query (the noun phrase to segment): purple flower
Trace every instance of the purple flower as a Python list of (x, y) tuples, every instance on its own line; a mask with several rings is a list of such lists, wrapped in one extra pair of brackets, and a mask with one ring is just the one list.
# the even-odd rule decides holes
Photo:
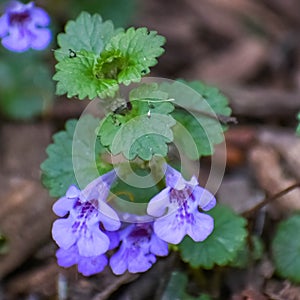
[(54, 222), (52, 230), (52, 236), (61, 249), (67, 250), (76, 245), (80, 256), (89, 257), (98, 256), (106, 252), (109, 248), (110, 241), (106, 234), (100, 228), (110, 231), (117, 230), (120, 226), (120, 222), (117, 214), (105, 201), (109, 193), (110, 186), (115, 178), (115, 172), (112, 171), (101, 176), (90, 183), (85, 189), (81, 191), (74, 186), (71, 186), (66, 193), (66, 196), (61, 198), (54, 204), (53, 209), (58, 216), (63, 217), (68, 214), (67, 218), (58, 219)]
[(85, 257), (80, 255), (76, 246), (74, 245), (67, 250), (59, 248), (56, 253), (57, 260), (59, 265), (66, 268), (76, 264), (78, 265), (78, 271), (84, 275), (88, 276), (96, 274), (100, 272), (104, 269), (108, 262), (106, 255), (102, 254), (97, 256)]
[(119, 237), (121, 242), (121, 246), (110, 259), (110, 266), (114, 274), (118, 275), (122, 274), (127, 270), (132, 273), (144, 272), (151, 268), (156, 261), (156, 255), (161, 256), (166, 256), (168, 253), (168, 244), (157, 237), (153, 230), (153, 223), (139, 223), (137, 224), (132, 224), (124, 229), (119, 231)]
[(204, 240), (213, 232), (214, 222), (212, 217), (199, 211), (199, 207), (202, 211), (207, 211), (214, 207), (216, 203), (215, 197), (208, 191), (198, 185), (198, 181), (194, 175), (190, 181), (186, 181), (178, 171), (167, 165), (166, 174), (166, 183), (167, 187), (149, 201), (147, 209), (148, 214), (157, 218), (154, 222), (154, 231), (159, 238), (169, 243), (176, 244), (180, 243), (183, 238), (187, 233), (193, 240), (198, 242)]
[(17, 1), (13, 1), (7, 8), (5, 13), (0, 18), (0, 36), (2, 39), (2, 45), (6, 48), (15, 52), (23, 52), (31, 48), (37, 50), (41, 50), (47, 47), (51, 39), (51, 31), (47, 28), (42, 28), (50, 24), (50, 20), (49, 15), (42, 9), (34, 6), (33, 1), (27, 4), (23, 4)]

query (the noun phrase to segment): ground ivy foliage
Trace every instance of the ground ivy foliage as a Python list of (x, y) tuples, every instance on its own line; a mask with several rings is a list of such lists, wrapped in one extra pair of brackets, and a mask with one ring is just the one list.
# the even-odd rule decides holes
[(296, 214), (286, 220), (282, 221), (279, 225), (272, 243), (272, 251), (276, 269), (278, 274), (295, 282), (300, 283), (300, 241), (299, 237), (300, 223), (300, 215)]
[(195, 160), (204, 155), (211, 155), (214, 150), (213, 145), (221, 143), (224, 139), (223, 133), (228, 127), (220, 125), (219, 117), (224, 119), (231, 114), (231, 110), (228, 104), (228, 100), (224, 95), (220, 93), (218, 89), (206, 85), (201, 82), (197, 81), (188, 82), (181, 80), (171, 84), (167, 83), (163, 83), (160, 88), (168, 93), (169, 97), (175, 99), (176, 109), (171, 113), (175, 120), (176, 118), (177, 124), (173, 129), (174, 137), (174, 142), (190, 159)]
[[(70, 185), (77, 184), (74, 168), (72, 155), (73, 139), (74, 134), (78, 121), (74, 119), (66, 121), (65, 130), (56, 133), (53, 137), (53, 143), (48, 146), (46, 151), (49, 157), (41, 164), (42, 176), (42, 182), (48, 189), (52, 197), (60, 197), (65, 194)], [(87, 161), (88, 157), (96, 157), (97, 170), (101, 173), (105, 172), (110, 169), (110, 165), (105, 163), (100, 159), (100, 155), (106, 151), (104, 147), (97, 141), (95, 148), (89, 145), (90, 137), (89, 135), (94, 135), (95, 129), (99, 125), (99, 120), (91, 116), (87, 115), (82, 118), (84, 126), (80, 129), (86, 133), (78, 136), (76, 143), (81, 146), (81, 153), (85, 153), (85, 157), (81, 155), (81, 170), (77, 168), (77, 172), (89, 177), (89, 174), (93, 174), (94, 168), (93, 162)], [(93, 156), (91, 152), (93, 148), (95, 152)]]
[(155, 155), (166, 156), (168, 152), (168, 145), (173, 139), (173, 134), (171, 128), (176, 123), (174, 119), (170, 114), (174, 108), (173, 104), (169, 100), (166, 93), (160, 91), (155, 83), (148, 85), (142, 85), (136, 89), (132, 90), (129, 96), (131, 107), (129, 111), (125, 114), (110, 113), (103, 121), (100, 126), (98, 133), (101, 139), (101, 143), (109, 148), (112, 154), (117, 154), (122, 153), (127, 159), (131, 160), (138, 156), (144, 160), (149, 160)]
[(187, 236), (179, 245), (179, 249), (182, 259), (193, 267), (203, 267), (210, 270), (215, 264), (217, 265), (224, 266), (233, 260), (237, 256), (238, 252), (244, 244), (245, 239), (247, 235), (246, 227), (246, 220), (243, 218), (237, 215), (229, 208), (225, 206), (218, 205), (208, 213), (214, 218), (214, 230), (208, 238), (202, 242), (196, 243)]
[(165, 42), (164, 37), (160, 36), (154, 31), (149, 31), (145, 28), (129, 28), (126, 32), (121, 29), (115, 30), (111, 22), (103, 22), (100, 16), (96, 14), (92, 16), (87, 13), (83, 13), (74, 21), (69, 21), (66, 26), (64, 33), (58, 35), (58, 45), (61, 47), (55, 52), (55, 56), (58, 61), (56, 65), (56, 73), (53, 78), (57, 81), (57, 87), (56, 91), (58, 95), (66, 94), (69, 98), (76, 96), (80, 99), (88, 98), (92, 99), (98, 96), (103, 98), (112, 97), (118, 89), (118, 84), (123, 84), (128, 85), (132, 82), (137, 82), (141, 80), (141, 77), (149, 73), (151, 67), (157, 63), (157, 58), (165, 51), (162, 47)]

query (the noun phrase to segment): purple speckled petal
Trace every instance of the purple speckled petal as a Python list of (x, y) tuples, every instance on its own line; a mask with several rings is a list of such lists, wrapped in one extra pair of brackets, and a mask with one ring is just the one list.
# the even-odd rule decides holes
[(71, 247), (71, 248), (64, 250), (66, 249), (61, 249), (61, 248), (57, 250), (56, 255), (58, 263), (59, 266), (66, 267), (66, 268), (78, 263), (79, 256), (76, 245)]
[(50, 21), (50, 18), (48, 14), (44, 9), (37, 7), (33, 7), (30, 12), (31, 16), (34, 21), (34, 23), (40, 26), (45, 26), (49, 25)]
[(8, 34), (9, 28), (8, 20), (8, 16), (9, 15), (5, 14), (4, 15), (0, 17), (0, 37), (3, 37)]
[(81, 198), (83, 202), (88, 201), (92, 201), (90, 200), (96, 199), (100, 201), (105, 201), (109, 193), (109, 190), (112, 183), (115, 180), (116, 176), (116, 172), (113, 170), (97, 178), (87, 185), (81, 193)]
[(104, 202), (103, 203), (100, 199), (99, 203), (99, 207), (98, 209), (100, 213), (100, 218), (103, 225), (106, 230), (113, 231), (119, 229), (121, 225), (121, 223), (117, 214), (109, 205)]
[(56, 220), (53, 224), (52, 231), (52, 237), (61, 248), (66, 249), (70, 248), (77, 240), (78, 236), (72, 231), (73, 219), (69, 218), (65, 219), (60, 219)]
[(168, 187), (164, 189), (151, 199), (147, 207), (147, 213), (152, 216), (156, 217), (160, 217), (161, 216), (166, 212), (166, 208), (170, 205), (170, 194), (169, 196), (170, 191), (170, 187)]
[(78, 266), (78, 271), (84, 275), (85, 276), (90, 276), (99, 273), (104, 269), (108, 262), (107, 257), (104, 255), (98, 255), (100, 256), (90, 257), (82, 257), (79, 259)]
[(186, 233), (186, 228), (184, 223), (179, 223), (175, 212), (172, 213), (158, 219), (154, 222), (154, 231), (157, 236), (161, 239), (167, 242), (172, 244), (176, 244), (180, 243)]
[(206, 214), (200, 213), (198, 212), (194, 214), (195, 224), (191, 225), (192, 224), (187, 224), (187, 233), (194, 241), (199, 242), (204, 240), (212, 233), (214, 226), (214, 221), (212, 217)]
[(93, 226), (95, 227), (89, 228), (88, 227), (89, 232), (84, 234), (80, 236), (77, 242), (78, 250), (80, 255), (89, 257), (90, 256), (96, 256), (100, 255), (104, 253), (108, 250), (110, 241), (106, 234), (105, 234), (101, 231), (97, 225)]
[(170, 187), (174, 188), (179, 185), (178, 184), (182, 183), (183, 178), (180, 172), (173, 168), (169, 165), (167, 165), (165, 176), (166, 180), (166, 185)]
[(198, 204), (202, 210), (207, 211), (213, 208), (216, 204), (216, 200), (213, 194), (212, 194), (207, 190), (199, 186), (196, 186), (193, 191), (193, 195)]

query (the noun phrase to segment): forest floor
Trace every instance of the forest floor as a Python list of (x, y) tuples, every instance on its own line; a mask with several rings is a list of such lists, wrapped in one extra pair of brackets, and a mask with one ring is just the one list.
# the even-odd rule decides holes
[[(227, 164), (224, 178), (217, 196), (219, 202), (229, 204), (237, 213), (244, 213), (250, 210), (266, 196), (274, 195), (300, 180), (300, 139), (294, 135), (297, 124), (296, 116), (300, 109), (300, 3), (296, 0), (263, 0), (259, 1), (247, 0), (171, 0), (141, 1), (132, 25), (149, 27), (167, 38), (166, 51), (150, 75), (170, 79), (183, 78), (189, 80), (200, 80), (217, 87), (228, 97), (233, 116), (237, 118), (238, 123), (226, 131)], [(161, 260), (146, 274), (114, 276), (108, 269), (98, 275), (88, 278), (78, 275), (75, 267), (65, 270), (58, 267), (55, 258), (56, 244), (50, 239), (51, 225), (55, 217), (51, 210), (53, 201), (41, 184), (39, 164), (46, 158), (45, 149), (50, 142), (52, 134), (63, 127), (65, 119), (79, 117), (87, 102), (71, 102), (60, 99), (46, 117), (30, 122), (18, 122), (2, 121), (0, 127), (0, 146), (3, 154), (0, 158), (0, 229), (10, 243), (8, 253), (0, 255), (0, 299), (14, 300), (19, 299), (58, 299), (58, 292), (63, 297), (64, 290), (68, 285), (68, 299), (76, 300), (125, 299), (160, 299), (168, 278), (178, 264), (175, 254)], [(266, 255), (259, 263), (246, 270), (229, 269), (222, 275), (222, 285), (217, 285), (212, 293), (215, 299), (250, 300), (270, 299), (295, 300), (300, 299), (300, 287), (276, 276), (270, 256)], [(292, 212), (300, 209), (300, 189), (295, 189), (261, 209), (251, 221), (267, 245), (277, 223)], [(218, 147), (215, 154), (218, 159)]]

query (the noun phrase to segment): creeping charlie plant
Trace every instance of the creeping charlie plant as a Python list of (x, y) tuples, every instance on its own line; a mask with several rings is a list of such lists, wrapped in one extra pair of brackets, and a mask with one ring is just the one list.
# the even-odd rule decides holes
[(230, 209), (217, 204), (215, 196), (216, 188), (199, 181), (199, 158), (212, 155), (215, 144), (219, 144), (224, 140), (223, 133), (227, 128), (226, 119), (230, 120), (231, 111), (226, 98), (216, 89), (197, 81), (189, 82), (181, 80), (175, 81), (146, 77), (164, 51), (165, 38), (146, 28), (117, 28), (109, 21), (103, 21), (101, 17), (82, 12), (76, 20), (67, 22), (64, 33), (60, 33), (57, 38), (59, 48), (53, 51), (57, 61), (54, 79), (57, 83), (56, 93), (70, 98), (91, 100), (88, 108), (78, 120), (68, 120), (64, 131), (54, 134), (53, 143), (47, 149), (48, 158), (41, 164), (43, 182), (53, 197), (59, 198), (52, 208), (59, 218), (53, 224), (52, 235), (59, 248), (56, 253), (58, 264), (63, 267), (77, 266), (79, 272), (86, 276), (99, 273), (108, 265), (114, 274), (145, 272), (159, 259), (168, 255), (172, 251), (178, 251), (183, 261), (195, 268), (211, 268), (215, 265), (225, 265), (233, 260), (244, 243), (246, 235), (246, 220), (234, 214)]

